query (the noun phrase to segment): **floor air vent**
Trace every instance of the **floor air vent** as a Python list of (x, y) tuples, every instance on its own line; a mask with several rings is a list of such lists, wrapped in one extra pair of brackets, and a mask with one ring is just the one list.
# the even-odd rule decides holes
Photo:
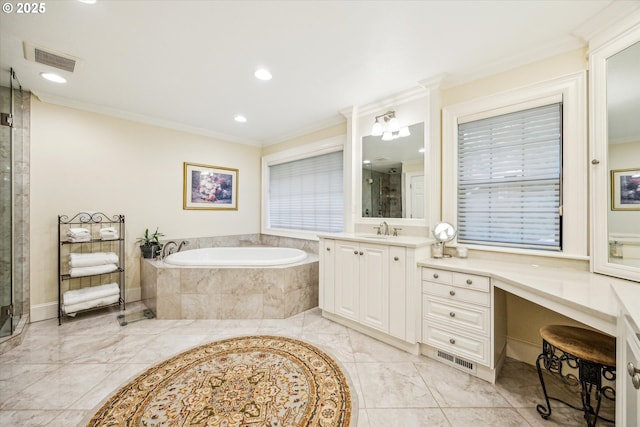
[(69, 55), (38, 47), (26, 42), (23, 45), (25, 59), (66, 71), (71, 72), (77, 71), (77, 67), (79, 59)]
[(436, 354), (438, 359), (440, 359), (446, 363), (460, 369), (470, 373), (476, 373), (476, 366), (474, 362), (471, 362), (454, 355), (445, 352), (441, 350), (437, 350)]

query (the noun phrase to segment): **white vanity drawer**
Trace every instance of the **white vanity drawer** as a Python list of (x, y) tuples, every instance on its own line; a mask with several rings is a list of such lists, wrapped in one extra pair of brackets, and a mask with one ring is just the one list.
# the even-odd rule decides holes
[(423, 267), (422, 270), (422, 280), (425, 280), (437, 283), (449, 284), (453, 284), (453, 272)]
[(489, 277), (469, 274), (463, 273), (453, 273), (453, 284), (460, 287), (478, 290), (486, 292), (489, 292), (490, 286), (490, 281)]
[(439, 297), (447, 300), (469, 302), (469, 303), (482, 305), (488, 307), (490, 304), (490, 293), (471, 289), (466, 289), (450, 285), (445, 285), (437, 283), (423, 281), (422, 286), (423, 294)]
[(423, 342), (440, 349), (451, 352), (462, 357), (477, 361), (489, 366), (489, 339), (484, 337), (474, 338), (461, 334), (455, 330), (440, 326), (423, 320)]
[(426, 320), (434, 320), (453, 328), (463, 327), (471, 332), (484, 334), (489, 337), (489, 331), (490, 315), (489, 308), (470, 304), (452, 302), (436, 297), (423, 295), (423, 318)]

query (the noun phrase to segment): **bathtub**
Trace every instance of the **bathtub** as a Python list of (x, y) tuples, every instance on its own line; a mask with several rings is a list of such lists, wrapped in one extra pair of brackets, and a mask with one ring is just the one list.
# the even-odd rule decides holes
[(141, 296), (145, 305), (154, 312), (157, 319), (281, 319), (295, 315), (318, 305), (319, 287), (319, 263), (317, 254), (290, 248), (252, 246), (248, 247), (219, 247), (188, 250), (169, 255), (163, 261), (141, 258)]
[(216, 267), (229, 266), (272, 266), (292, 264), (302, 261), (307, 258), (307, 253), (301, 250), (292, 248), (270, 247), (215, 247), (211, 248), (203, 248), (184, 251), (171, 254), (165, 258), (164, 262), (171, 265), (188, 266)]

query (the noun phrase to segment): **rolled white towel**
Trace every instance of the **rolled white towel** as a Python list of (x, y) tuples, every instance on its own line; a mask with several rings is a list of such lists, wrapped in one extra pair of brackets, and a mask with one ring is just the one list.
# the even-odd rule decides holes
[(107, 232), (103, 233), (100, 233), (101, 240), (117, 240), (119, 237), (117, 232), (113, 233)]
[(120, 294), (120, 290), (117, 283), (111, 283), (90, 287), (74, 290), (70, 290), (63, 293), (63, 303), (66, 305), (73, 305), (96, 299), (107, 297)]
[(70, 305), (63, 305), (63, 310), (66, 314), (73, 315), (78, 311), (117, 303), (119, 300), (119, 294), (117, 295), (108, 296)]
[(113, 252), (97, 252), (95, 253), (69, 253), (69, 264), (71, 268), (81, 267), (85, 267), (101, 265), (108, 264), (118, 264), (118, 255)]
[(93, 266), (83, 267), (71, 268), (68, 274), (72, 277), (79, 277), (84, 276), (101, 274), (108, 273), (114, 271), (118, 268), (116, 264), (106, 264), (104, 265)]

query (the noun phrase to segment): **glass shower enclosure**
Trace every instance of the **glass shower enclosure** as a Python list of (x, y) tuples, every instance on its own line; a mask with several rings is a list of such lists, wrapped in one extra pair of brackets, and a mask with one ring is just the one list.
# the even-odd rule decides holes
[(28, 238), (27, 224), (28, 220), (22, 207), (26, 193), (24, 189), (27, 184), (23, 146), (28, 126), (25, 126), (24, 102), (27, 98), (21, 88), (14, 71), (10, 69), (8, 81), (1, 78), (0, 95), (0, 270), (0, 339), (13, 334), (24, 312), (24, 291), (23, 287), (26, 264), (24, 238)]

